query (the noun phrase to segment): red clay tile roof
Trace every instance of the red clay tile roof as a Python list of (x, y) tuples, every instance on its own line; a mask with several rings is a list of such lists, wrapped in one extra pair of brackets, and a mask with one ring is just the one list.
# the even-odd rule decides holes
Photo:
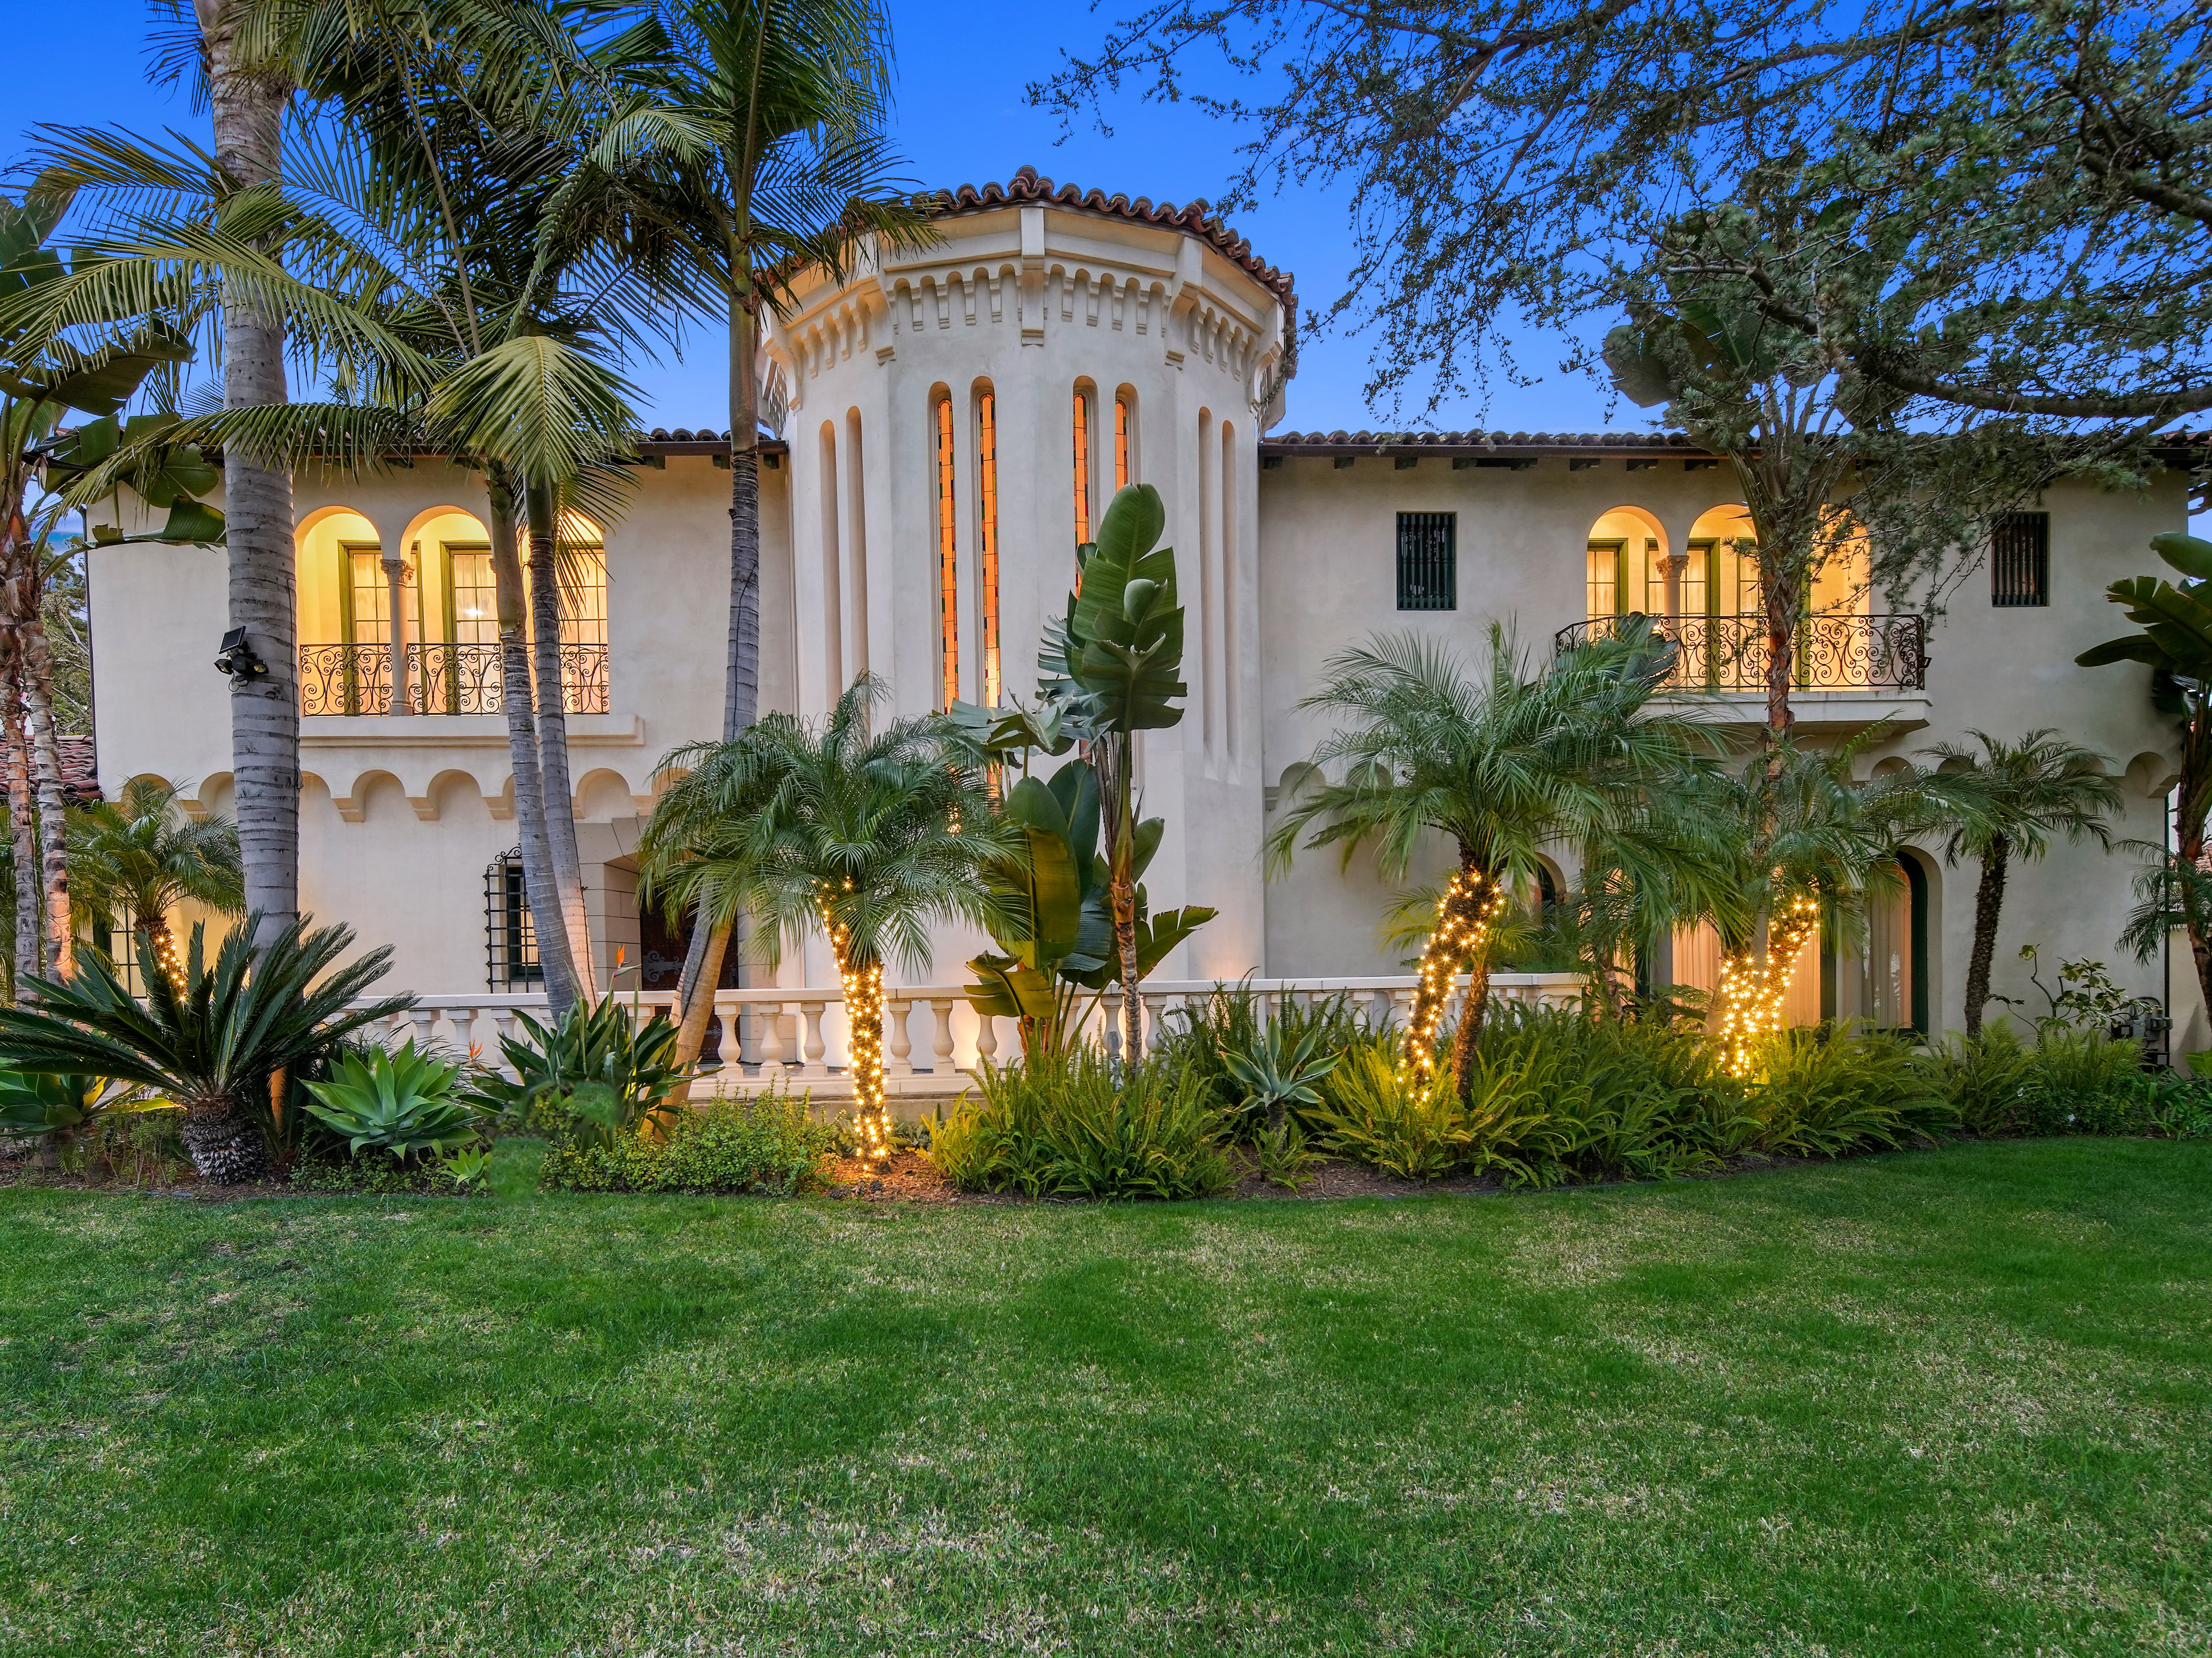
[(88, 735), (57, 734), (57, 742), (65, 796), (71, 805), (82, 805), (102, 799), (97, 779), (96, 753), (94, 736)]

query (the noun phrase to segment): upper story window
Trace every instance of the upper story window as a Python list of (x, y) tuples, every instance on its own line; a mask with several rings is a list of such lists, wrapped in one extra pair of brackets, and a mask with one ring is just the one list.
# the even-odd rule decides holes
[(1001, 692), (999, 602), (999, 539), (994, 392), (983, 390), (977, 398), (977, 428), (979, 602), (983, 704), (997, 707)]
[(1086, 389), (1079, 388), (1073, 392), (1072, 463), (1075, 540), (1078, 545), (1091, 542), (1093, 517), (1091, 451), (1091, 398)]
[(1455, 513), (1399, 513), (1396, 520), (1396, 608), (1401, 610), (1452, 610), (1456, 609)]
[(1115, 483), (1116, 489), (1127, 487), (1132, 481), (1131, 452), (1132, 441), (1132, 395), (1125, 392), (1117, 394), (1115, 400), (1114, 458)]
[(935, 472), (938, 538), (938, 576), (940, 610), (940, 708), (949, 709), (960, 695), (957, 604), (956, 475), (954, 412), (949, 395), (938, 396), (933, 410), (936, 439)]
[(2047, 607), (2049, 601), (2049, 514), (2045, 512), (2024, 512), (2000, 514), (1991, 522), (1991, 601), (1994, 607)]

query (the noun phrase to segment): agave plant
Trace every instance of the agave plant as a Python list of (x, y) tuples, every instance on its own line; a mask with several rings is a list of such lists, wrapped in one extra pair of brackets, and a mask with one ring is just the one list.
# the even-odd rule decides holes
[(662, 1106), (685, 1073), (674, 1061), (678, 1027), (658, 1019), (638, 1025), (619, 1001), (609, 997), (595, 1004), (579, 1002), (550, 1029), (524, 1015), (516, 1016), (526, 1035), (501, 1037), (503, 1056), (517, 1075), (512, 1081), (495, 1070), (479, 1072), (472, 1081), (471, 1102), (512, 1127), (531, 1127), (532, 1117), (546, 1108), (558, 1113), (571, 1130), (596, 1143), (611, 1144)]
[[(341, 1035), (391, 1017), (414, 1005), (409, 996), (351, 1006), (389, 968), (390, 950), (380, 947), (340, 966), (354, 935), (342, 925), (312, 929), (306, 917), (276, 932), (258, 951), (252, 944), (259, 914), (249, 916), (224, 938), (212, 963), (207, 961), (204, 923), (194, 924), (181, 973), (149, 975), (143, 1004), (99, 955), (88, 951), (65, 981), (30, 981), (39, 1005), (0, 1008), (0, 1064), (33, 1075), (100, 1075), (117, 1083), (154, 1089), (184, 1108), (181, 1139), (202, 1178), (223, 1183), (253, 1178), (267, 1167), (266, 1146), (251, 1103), (265, 1096), (270, 1079)], [(142, 934), (141, 954), (152, 947)]]
[(1265, 1111), (1267, 1132), (1279, 1138), (1284, 1129), (1286, 1108), (1294, 1105), (1310, 1109), (1323, 1104), (1316, 1084), (1335, 1069), (1342, 1055), (1318, 1052), (1327, 1030), (1316, 1023), (1293, 1035), (1281, 1023), (1271, 1023), (1263, 1029), (1258, 1042), (1249, 1052), (1224, 1051), (1221, 1060), (1237, 1083), (1244, 1089), (1247, 1110)]
[(330, 1080), (304, 1084), (314, 1098), (306, 1110), (349, 1144), (349, 1151), (357, 1157), (366, 1147), (384, 1151), (400, 1161), (424, 1152), (442, 1153), (473, 1144), (479, 1136), (474, 1114), (451, 1092), (460, 1067), (418, 1051), (411, 1038), (396, 1050), (376, 1048), (345, 1053), (333, 1067)]

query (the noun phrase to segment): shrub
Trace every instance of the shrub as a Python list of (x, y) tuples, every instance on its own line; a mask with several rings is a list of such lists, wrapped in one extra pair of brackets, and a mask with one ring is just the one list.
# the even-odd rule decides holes
[(2140, 1133), (2154, 1128), (2154, 1085), (2141, 1069), (2142, 1050), (2135, 1042), (2112, 1040), (2100, 1031), (2045, 1023), (2035, 1047), (2027, 1047), (2007, 1023), (1992, 1023), (1975, 1038), (1953, 1038), (1929, 1060), (1931, 1079), (1972, 1132), (1984, 1134)]
[(1436, 1179), (1450, 1173), (1468, 1162), (1475, 1135), (1459, 1099), (1456, 1081), (1446, 1066), (1425, 1086), (1401, 1072), (1393, 1047), (1365, 1042), (1347, 1054), (1331, 1078), (1333, 1102), (1308, 1114), (1331, 1148), (1402, 1179)]
[(1025, 1193), (1113, 1199), (1194, 1198), (1218, 1194), (1234, 1184), (1234, 1169), (1223, 1141), (1226, 1121), (1212, 1101), (1203, 1073), (1159, 1053), (1126, 1072), (1094, 1048), (1077, 1047), (983, 1072), (981, 1101), (957, 1110), (935, 1130), (930, 1153), (950, 1181), (964, 1190), (1018, 1190)]
[(1776, 1033), (1759, 1046), (1755, 1078), (1747, 1091), (1747, 1106), (1758, 1126), (1756, 1141), (1760, 1149), (1808, 1157), (1832, 1157), (1878, 1145), (1895, 1148), (1914, 1139), (1936, 1139), (1958, 1127), (1960, 1114), (1908, 1044), (1895, 1036), (1802, 1029)]
[(663, 1127), (644, 1123), (609, 1140), (591, 1133), (555, 1131), (540, 1169), (540, 1187), (560, 1190), (717, 1193), (757, 1193), (787, 1195), (820, 1185), (822, 1160), (831, 1151), (832, 1131), (808, 1121), (807, 1099), (778, 1088), (751, 1097), (723, 1099), (678, 1110)]
[(501, 1051), (515, 1080), (489, 1068), (475, 1075), (467, 1098), (505, 1130), (580, 1135), (609, 1147), (635, 1133), (647, 1116), (658, 1112), (684, 1075), (673, 1061), (677, 1027), (659, 1018), (638, 1023), (619, 1001), (609, 997), (592, 1005), (580, 1001), (550, 1029), (524, 1014), (517, 1016), (526, 1035), (501, 1037)]
[(425, 1153), (442, 1153), (476, 1143), (479, 1136), (474, 1115), (451, 1091), (459, 1067), (418, 1052), (411, 1038), (396, 1050), (371, 1049), (343, 1054), (333, 1065), (330, 1079), (306, 1084), (313, 1098), (305, 1109), (358, 1157), (365, 1151), (384, 1151), (396, 1161), (422, 1161)]
[[(1389, 1040), (1386, 1032), (1378, 1038), (1344, 993), (1270, 1009), (1268, 995), (1253, 989), (1248, 979), (1233, 986), (1219, 982), (1200, 1003), (1166, 1011), (1152, 1052), (1199, 1078), (1212, 1105), (1232, 1122), (1232, 1138), (1249, 1139), (1259, 1131), (1265, 1114), (1265, 1102), (1252, 1102), (1249, 1086), (1237, 1077), (1229, 1061), (1233, 1054), (1249, 1065), (1261, 1061), (1271, 1040), (1293, 1048), (1312, 1035), (1313, 1053), (1324, 1057)], [(1323, 1079), (1320, 1090), (1323, 1103), (1330, 1103), (1330, 1090)]]
[(2199, 1078), (2170, 1083), (2150, 1092), (2145, 1113), (2148, 1126), (2165, 1137), (2179, 1139), (2212, 1139), (2212, 1081)]

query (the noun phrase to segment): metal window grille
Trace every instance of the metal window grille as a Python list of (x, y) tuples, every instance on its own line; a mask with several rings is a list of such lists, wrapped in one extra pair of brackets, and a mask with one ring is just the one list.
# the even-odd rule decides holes
[(1456, 609), (1455, 513), (1401, 513), (1397, 514), (1396, 548), (1397, 610), (1452, 610)]
[(524, 879), (520, 847), (491, 861), (485, 871), (487, 953), (487, 990), (497, 993), (541, 985), (544, 980)]
[(1993, 607), (2047, 607), (2049, 601), (2049, 514), (2041, 511), (1999, 514), (1992, 522), (1990, 565)]

